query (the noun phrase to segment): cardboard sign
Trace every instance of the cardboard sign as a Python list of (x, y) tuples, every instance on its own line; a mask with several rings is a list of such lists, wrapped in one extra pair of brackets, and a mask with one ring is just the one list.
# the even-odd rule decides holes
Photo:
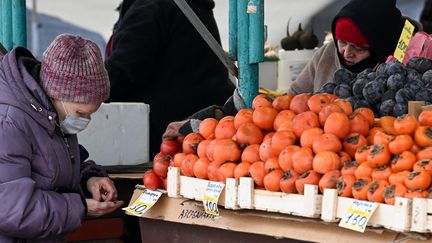
[(348, 209), (344, 217), (340, 220), (339, 226), (345, 228), (360, 232), (364, 232), (367, 225), (367, 223), (375, 211), (379, 204), (373, 202), (365, 201), (355, 200), (352, 204)]
[(398, 61), (402, 63), (409, 44), (413, 35), (415, 27), (407, 20), (406, 20), (401, 34), (397, 45), (395, 51), (393, 55)]
[(158, 200), (162, 194), (162, 192), (149, 190), (150, 189), (146, 189), (134, 203), (127, 207), (126, 207), (122, 209), (136, 216), (140, 216), (142, 215), (154, 205)]
[(220, 195), (224, 187), (224, 184), (222, 183), (209, 181), (207, 187), (204, 197), (203, 203), (205, 210), (207, 214), (215, 215), (219, 215), (219, 212), (217, 204)]

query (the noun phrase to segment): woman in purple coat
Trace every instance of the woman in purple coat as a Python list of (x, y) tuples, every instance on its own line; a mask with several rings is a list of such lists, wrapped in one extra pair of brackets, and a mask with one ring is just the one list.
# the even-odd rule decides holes
[(66, 34), (56, 37), (44, 54), (44, 59), (42, 63), (36, 60), (28, 50), (20, 47), (14, 49), (0, 59), (0, 214), (0, 242), (64, 242), (66, 233), (78, 228), (85, 216), (99, 216), (113, 211), (121, 206), (122, 202), (117, 201), (117, 192), (112, 181), (107, 178), (105, 172), (94, 164), (81, 162), (76, 134), (85, 129), (90, 121), (90, 117), (109, 96), (109, 80), (101, 58), (101, 54), (95, 43), (77, 36)]

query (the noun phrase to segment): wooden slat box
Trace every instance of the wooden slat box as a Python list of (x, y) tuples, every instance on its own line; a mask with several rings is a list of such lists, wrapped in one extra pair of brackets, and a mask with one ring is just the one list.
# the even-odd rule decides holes
[[(209, 180), (205, 180), (192, 177), (182, 176), (180, 174), (180, 169), (175, 167), (169, 167), (168, 172), (168, 184), (167, 189), (169, 197), (182, 197), (192, 199), (199, 201), (203, 201), (205, 193)], [(238, 183), (236, 179), (231, 178), (227, 178), (224, 188), (219, 198), (218, 205), (221, 205), (228, 209), (238, 209), (237, 200), (237, 191)]]
[[(368, 222), (368, 226), (378, 227), (382, 227), (400, 232), (406, 232), (410, 231), (411, 227), (412, 203), (411, 199), (396, 197), (395, 200), (395, 205), (392, 205), (380, 203), (376, 210)], [(341, 220), (355, 199), (343, 197), (338, 197), (337, 190), (335, 189), (325, 189), (322, 201), (322, 208), (321, 219), (328, 222), (335, 222)]]
[(304, 195), (279, 192), (273, 192), (264, 190), (254, 189), (254, 183), (252, 178), (246, 177), (241, 177), (238, 188), (238, 204), (240, 208), (249, 209), (264, 210), (262, 211), (276, 212), (314, 218), (319, 218), (321, 213), (321, 205), (322, 195), (318, 195), (318, 187), (315, 185), (305, 185)]
[(412, 231), (424, 233), (428, 232), (432, 232), (432, 199), (418, 198), (414, 198), (413, 201), (412, 206), (412, 210), (411, 231)]

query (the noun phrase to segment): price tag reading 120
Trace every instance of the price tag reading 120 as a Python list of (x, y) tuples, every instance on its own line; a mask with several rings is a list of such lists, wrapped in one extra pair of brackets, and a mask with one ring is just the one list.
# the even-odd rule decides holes
[(373, 214), (378, 205), (377, 203), (366, 201), (355, 200), (349, 208), (344, 216), (341, 220), (338, 226), (360, 232), (364, 232), (368, 222), (370, 218)]
[(224, 187), (224, 183), (214, 182), (209, 182), (205, 193), (203, 202), (206, 214), (216, 215), (220, 215), (219, 214), (217, 203), (220, 195)]
[(140, 216), (142, 215), (154, 205), (158, 200), (162, 194), (162, 193), (158, 191), (154, 191), (146, 189), (134, 203), (127, 207), (126, 207), (122, 209), (136, 216)]

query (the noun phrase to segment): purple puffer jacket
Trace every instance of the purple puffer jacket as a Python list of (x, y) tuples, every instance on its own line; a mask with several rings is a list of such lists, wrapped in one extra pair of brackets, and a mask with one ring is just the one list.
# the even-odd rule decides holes
[[(35, 59), (27, 49), (21, 48), (16, 48), (0, 59), (0, 242), (64, 242), (65, 234), (79, 227), (86, 211), (80, 187), (80, 163), (77, 139), (75, 135), (64, 138), (56, 124), (57, 115), (49, 99), (37, 82), (25, 68), (22, 57)], [(70, 147), (68, 153), (67, 143)]]

